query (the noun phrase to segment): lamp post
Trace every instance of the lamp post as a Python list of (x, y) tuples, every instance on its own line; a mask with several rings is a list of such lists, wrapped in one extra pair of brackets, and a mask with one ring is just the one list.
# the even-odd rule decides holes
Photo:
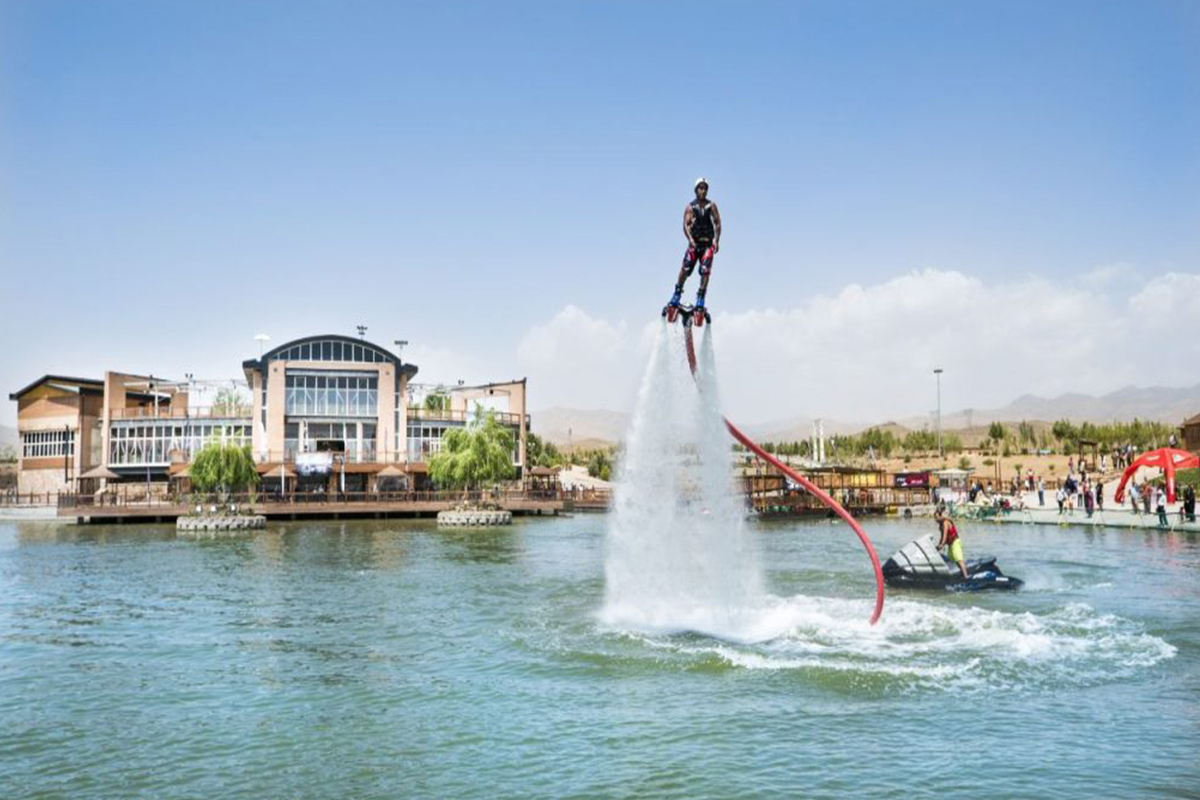
[(397, 349), (397, 356), (402, 359), (403, 348), (409, 344), (408, 340), (394, 340), (394, 344)]
[(270, 340), (270, 336), (264, 333), (260, 333), (253, 337), (260, 345), (260, 358), (262, 357), (265, 345), (266, 342)]
[(941, 415), (940, 382), (940, 377), (944, 370), (940, 367), (933, 370), (937, 381), (937, 438), (939, 458), (943, 456), (942, 434)]
[(365, 334), (368, 328), (368, 326), (360, 324), (356, 326), (357, 331), (360, 338), (360, 340), (365, 340)]

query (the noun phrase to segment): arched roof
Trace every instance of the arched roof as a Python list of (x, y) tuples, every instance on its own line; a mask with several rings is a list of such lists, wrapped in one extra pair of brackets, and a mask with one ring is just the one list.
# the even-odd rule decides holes
[(404, 374), (410, 379), (418, 373), (417, 365), (402, 363), (400, 359), (389, 350), (366, 340), (337, 334), (325, 334), (305, 337), (287, 342), (271, 349), (258, 359), (251, 359), (243, 362), (243, 370), (264, 372), (268, 363), (278, 360), (300, 361), (368, 363), (392, 363), (396, 365), (397, 375)]

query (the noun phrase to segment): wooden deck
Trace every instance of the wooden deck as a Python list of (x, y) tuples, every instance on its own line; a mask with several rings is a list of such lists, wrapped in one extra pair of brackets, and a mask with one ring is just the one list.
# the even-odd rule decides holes
[[(227, 502), (243, 512), (265, 516), (269, 519), (407, 517), (432, 517), (463, 502), (463, 493), (407, 492), (350, 494), (331, 496), (295, 494), (232, 498)], [(194, 510), (192, 505), (177, 498), (135, 499), (64, 495), (58, 501), (57, 516), (82, 522), (116, 522), (126, 520), (173, 520)], [(478, 494), (468, 499), (488, 503), (518, 515), (555, 515), (573, 510), (573, 502), (569, 495), (554, 493), (499, 492)], [(212, 500), (201, 504), (212, 505)]]

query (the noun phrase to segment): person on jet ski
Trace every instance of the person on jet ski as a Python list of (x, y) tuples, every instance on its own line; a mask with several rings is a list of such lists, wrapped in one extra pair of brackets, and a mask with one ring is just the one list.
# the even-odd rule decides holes
[(701, 310), (705, 309), (705, 297), (710, 276), (714, 257), (719, 250), (719, 242), (721, 234), (721, 220), (717, 204), (707, 199), (708, 181), (702, 177), (697, 179), (694, 186), (695, 198), (685, 209), (683, 228), (688, 245), (669, 306), (679, 306), (684, 285), (699, 261), (701, 280), (694, 308)]
[(947, 550), (949, 559), (957, 563), (964, 580), (969, 580), (962, 548), (961, 539), (953, 522), (946, 515), (943, 509), (939, 507), (934, 517), (940, 532), (940, 536), (937, 546), (938, 551)]

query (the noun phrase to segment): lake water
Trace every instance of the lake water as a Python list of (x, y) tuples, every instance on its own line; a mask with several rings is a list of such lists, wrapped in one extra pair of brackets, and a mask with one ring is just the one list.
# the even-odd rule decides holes
[[(752, 524), (771, 600), (741, 634), (720, 639), (688, 632), (618, 630), (603, 624), (605, 516), (518, 521), (509, 531), (440, 532), (424, 521), (278, 523), (250, 539), (207, 542), (177, 541), (170, 526), (77, 526), (0, 522), (0, 798), (781, 797), (1197, 797), (1200, 787), (1200, 542), (1194, 534), (972, 524), (962, 526), (968, 555), (995, 553), (1006, 571), (1027, 580), (1027, 589), (1010, 595), (890, 594), (880, 626), (867, 626), (873, 591), (867, 560), (845, 527), (824, 522)], [(872, 519), (866, 524), (883, 557), (929, 527), (929, 522)]]

